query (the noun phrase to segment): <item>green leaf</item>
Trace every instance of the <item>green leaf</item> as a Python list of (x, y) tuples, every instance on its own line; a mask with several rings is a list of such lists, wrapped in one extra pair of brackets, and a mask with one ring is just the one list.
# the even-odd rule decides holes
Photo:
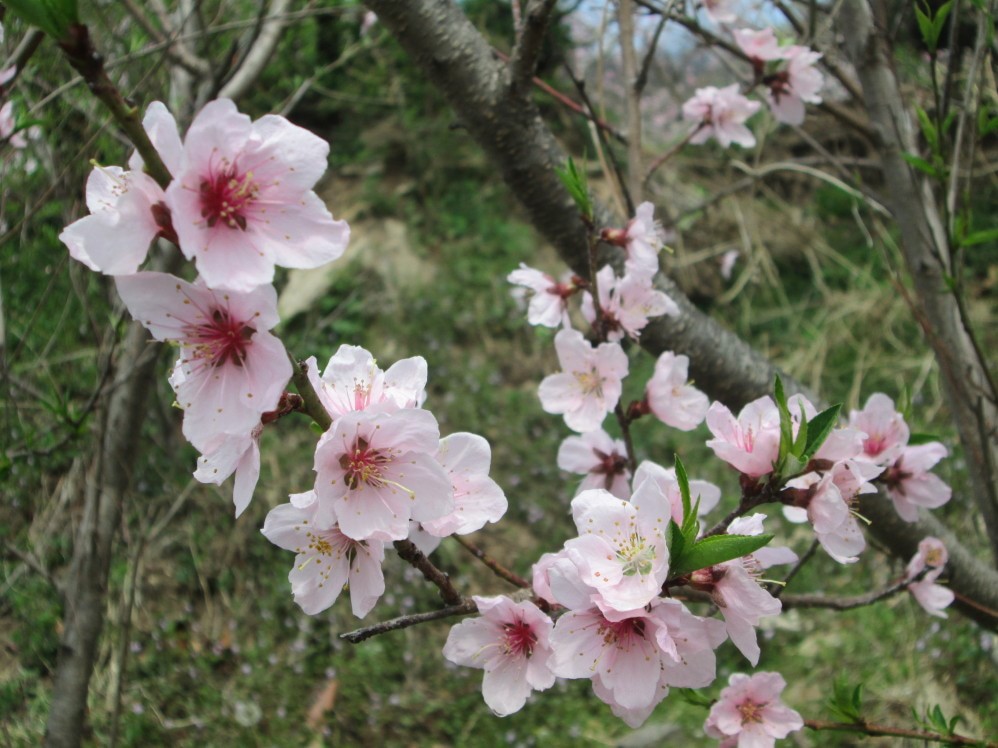
[(747, 555), (763, 547), (773, 539), (771, 534), (750, 536), (722, 534), (704, 538), (685, 550), (678, 560), (670, 560), (670, 576), (679, 576), (709, 567)]
[(949, 0), (937, 9), (934, 19), (933, 20), (933, 33), (937, 44), (947, 18), (952, 8), (953, 0)]
[(833, 683), (833, 693), (828, 702), (829, 709), (838, 717), (844, 721), (851, 723), (857, 723), (862, 721), (861, 713), (863, 684), (854, 687), (850, 686), (845, 679), (836, 679)]
[(810, 459), (818, 450), (837, 424), (842, 405), (836, 404), (818, 414), (809, 422), (807, 442), (803, 454), (805, 458)]
[(50, 36), (57, 40), (61, 40), (66, 37), (70, 26), (79, 23), (77, 0), (5, 0), (6, 6), (28, 24), (36, 26)]
[(786, 399), (784, 387), (780, 376), (776, 375), (774, 387), (774, 394), (780, 417), (780, 442), (777, 463), (782, 464), (792, 445), (792, 422)]
[(935, 46), (934, 42), (929, 42), (932, 37), (932, 22), (929, 16), (916, 6), (915, 9), (916, 19), (924, 42), (931, 52), (935, 52)]
[(800, 423), (797, 436), (793, 443), (791, 450), (791, 455), (798, 458), (803, 458), (805, 454), (807, 442), (807, 437), (809, 425), (807, 419), (805, 410), (802, 401), (800, 404)]
[(672, 690), (683, 700), (691, 705), (709, 708), (713, 705), (714, 701), (697, 690), (686, 688), (676, 688)]
[(556, 168), (556, 173), (573, 199), (581, 215), (591, 222), (594, 214), (585, 173), (579, 170), (571, 156), (563, 168)]
[(688, 476), (684, 464), (677, 454), (674, 459), (675, 463), (675, 469), (677, 480), (681, 494), (684, 524), (692, 512), (692, 504)]
[(939, 153), (939, 138), (937, 129), (924, 109), (916, 106), (916, 112), (922, 132), (933, 154)]
[(686, 539), (691, 543), (695, 541), (700, 531), (700, 525), (698, 520), (700, 511), (700, 496), (698, 495), (696, 500), (689, 515), (684, 518), (683, 524), (681, 529)]
[(998, 241), (998, 228), (994, 228), (975, 232), (966, 236), (960, 241), (960, 245), (965, 247)]
[(674, 520), (670, 519), (666, 532), (666, 540), (669, 551), (670, 559), (673, 562), (681, 558), (685, 549), (686, 542), (682, 531), (680, 527)]
[(940, 172), (938, 169), (923, 158), (912, 153), (902, 152), (901, 155), (908, 164), (928, 175), (934, 178), (940, 178)]
[(927, 444), (936, 441), (940, 441), (940, 437), (933, 434), (921, 432), (917, 432), (915, 433), (911, 433), (908, 440), (908, 446), (914, 446)]

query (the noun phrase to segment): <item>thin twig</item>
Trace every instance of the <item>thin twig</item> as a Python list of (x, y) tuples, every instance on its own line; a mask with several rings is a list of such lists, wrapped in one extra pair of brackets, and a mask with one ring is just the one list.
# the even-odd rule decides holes
[(459, 535), (452, 535), (453, 539), (471, 553), (474, 557), (478, 559), (498, 576), (517, 587), (524, 588), (529, 588), (533, 585), (522, 577), (507, 569), (489, 556), (477, 546)]
[(905, 578), (883, 589), (861, 595), (848, 597), (830, 597), (822, 595), (787, 595), (782, 598), (784, 606), (790, 608), (820, 608), (844, 611), (871, 605), (893, 596), (907, 589), (911, 585), (922, 580), (931, 569), (927, 567), (910, 579)]
[(769, 590), (770, 594), (777, 598), (781, 597), (792, 579), (796, 576), (806, 563), (814, 556), (819, 545), (819, 541), (814, 539), (808, 549), (798, 560), (784, 579), (782, 584), (778, 584), (774, 583), (770, 585)]
[(416, 625), (445, 618), (477, 612), (477, 605), (470, 599), (454, 605), (434, 611), (407, 615), (385, 621), (341, 634), (340, 638), (355, 644), (377, 635), (410, 627)]
[(444, 602), (449, 605), (457, 605), (464, 602), (462, 595), (454, 588), (447, 574), (435, 566), (418, 548), (415, 544), (408, 540), (399, 540), (394, 542), (394, 546), (400, 557), (420, 571), (426, 579), (437, 587)]
[(864, 722), (858, 723), (841, 723), (828, 721), (804, 719), (805, 726), (812, 730), (819, 731), (834, 731), (857, 732), (872, 736), (885, 736), (901, 738), (907, 738), (954, 745), (966, 745), (983, 746), (987, 748), (994, 748), (998, 743), (992, 742), (986, 742), (971, 738), (958, 735), (945, 735), (931, 732), (886, 726)]

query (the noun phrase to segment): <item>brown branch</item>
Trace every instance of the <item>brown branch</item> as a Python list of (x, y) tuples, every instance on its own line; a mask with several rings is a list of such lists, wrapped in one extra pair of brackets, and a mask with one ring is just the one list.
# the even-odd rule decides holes
[(842, 723), (827, 721), (806, 719), (803, 724), (810, 729), (817, 731), (833, 731), (856, 732), (871, 736), (877, 736), (907, 738), (954, 745), (986, 746), (986, 748), (994, 748), (998, 743), (992, 742), (986, 742), (958, 735), (945, 735), (938, 733), (886, 726), (866, 722), (856, 723)]
[(88, 28), (83, 25), (72, 25), (65, 39), (58, 42), (70, 63), (87, 83), (91, 91), (109, 110), (115, 120), (139, 152), (151, 177), (165, 190), (172, 177), (142, 125), (139, 110), (126, 102), (121, 92), (108, 76), (101, 56), (91, 41)]
[(517, 27), (517, 37), (509, 65), (511, 91), (522, 92), (532, 80), (550, 21), (552, 12), (558, 0), (528, 0), (520, 23)]
[(804, 554), (798, 560), (784, 579), (782, 584), (771, 584), (769, 588), (770, 594), (779, 599), (783, 594), (790, 582), (811, 559), (814, 556), (819, 545), (819, 541), (815, 539)]
[(449, 605), (458, 605), (464, 602), (462, 595), (454, 588), (447, 574), (438, 568), (409, 540), (394, 541), (394, 546), (400, 557), (420, 571), (426, 579), (437, 587), (444, 602)]
[(322, 404), (307, 375), (307, 362), (299, 361), (289, 354), (292, 363), (293, 371), (292, 380), (303, 402), (301, 409), (318, 425), (326, 432), (332, 424), (332, 418)]
[(786, 608), (822, 608), (843, 611), (871, 605), (893, 596), (908, 589), (909, 586), (922, 580), (930, 569), (926, 568), (910, 579), (903, 579), (883, 589), (861, 595), (845, 597), (834, 597), (812, 594), (784, 595), (781, 599)]
[(468, 614), (477, 612), (477, 605), (471, 600), (466, 600), (454, 605), (434, 611), (402, 616), (338, 635), (340, 638), (354, 644), (361, 642), (374, 636), (424, 623), (455, 616)]
[(507, 569), (489, 556), (477, 546), (459, 535), (453, 535), (452, 538), (470, 552), (474, 557), (478, 559), (498, 576), (515, 586), (522, 588), (529, 588), (533, 585), (522, 577)]

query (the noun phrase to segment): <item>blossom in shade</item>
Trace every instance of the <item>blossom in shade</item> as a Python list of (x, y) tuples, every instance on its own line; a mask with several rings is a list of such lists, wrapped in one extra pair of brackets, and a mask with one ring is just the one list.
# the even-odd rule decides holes
[(157, 340), (179, 343), (180, 354), (172, 380), (179, 405), (184, 411), (184, 435), (202, 451), (217, 434), (248, 434), (259, 424), (262, 414), (275, 408), (293, 371), (282, 342), (267, 331), (277, 323), (276, 292), (272, 286), (262, 286), (248, 293), (223, 293), (161, 273), (144, 272), (116, 278), (118, 292), (132, 316), (146, 327)]
[(864, 432), (866, 436), (863, 445), (863, 451), (856, 459), (871, 462), (878, 465), (887, 466), (893, 463), (901, 454), (907, 444), (910, 434), (909, 428), (901, 414), (895, 410), (893, 399), (882, 393), (874, 393), (867, 400), (862, 411), (850, 411), (849, 422), (851, 426)]
[(952, 493), (950, 487), (937, 476), (929, 471), (942, 459), (948, 455), (948, 451), (944, 445), (938, 442), (930, 442), (925, 444), (905, 447), (901, 455), (894, 464), (885, 470), (881, 476), (887, 492), (901, 518), (908, 522), (915, 522), (918, 517), (918, 507), (937, 508), (948, 502)]
[(715, 438), (706, 442), (718, 457), (745, 475), (757, 477), (770, 473), (778, 456), (780, 439), (778, 410), (771, 397), (765, 396), (745, 405), (736, 419), (727, 407), (718, 402), (712, 403), (706, 414), (706, 424)]
[(700, 4), (708, 18), (716, 24), (731, 23), (738, 19), (735, 10), (736, 6), (734, 0), (703, 0)]
[(626, 502), (601, 489), (585, 490), (572, 500), (572, 512), (579, 536), (564, 543), (567, 556), (577, 567), (580, 580), (597, 592), (608, 606), (620, 611), (633, 610), (644, 606), (659, 594), (668, 572), (669, 555), (665, 540), (666, 530), (671, 514), (671, 507), (668, 500), (653, 481), (645, 481)]
[[(681, 525), (684, 519), (681, 492), (674, 468), (665, 468), (651, 461), (643, 461), (638, 467), (635, 473), (633, 483), (635, 489), (642, 485), (647, 479), (655, 482), (660, 492), (664, 494), (671, 504), (671, 517), (677, 524)], [(706, 481), (693, 479), (689, 481), (691, 499), (694, 505), (699, 501), (699, 516), (704, 515), (720, 503), (721, 491), (717, 486)]]
[(419, 407), (426, 398), (425, 387), (427, 379), (427, 364), (424, 358), (418, 356), (400, 360), (384, 371), (379, 368), (372, 354), (362, 347), (343, 344), (329, 360), (320, 378), (316, 358), (310, 357), (306, 362), (309, 379), (325, 409), (334, 420), (345, 413), (364, 410), (374, 405), (395, 409)]
[[(665, 293), (654, 289), (651, 275), (629, 273), (622, 278), (617, 278), (610, 266), (605, 266), (597, 275), (600, 306), (608, 340), (612, 342), (619, 341), (626, 335), (636, 340), (651, 318), (663, 315), (678, 316), (681, 310)], [(580, 309), (589, 323), (594, 324), (596, 318), (592, 295), (585, 291)]]
[(410, 518), (422, 522), (445, 516), (454, 509), (453, 490), (448, 475), (434, 458), (439, 442), (439, 432), (436, 420), (430, 412), (420, 409), (404, 409), (393, 412), (371, 408), (342, 415), (320, 439), (315, 452), (316, 492), (319, 504), (317, 519), (324, 526), (336, 518), (344, 535), (356, 540), (401, 540), (408, 535)]
[(578, 330), (561, 329), (555, 337), (555, 346), (563, 372), (547, 376), (540, 384), (539, 393), (542, 406), (546, 412), (563, 415), (569, 428), (581, 433), (599, 428), (607, 413), (617, 405), (622, 392), (622, 380), (628, 372), (628, 358), (617, 343), (603, 343), (594, 348)]
[(816, 69), (815, 64), (822, 55), (802, 46), (794, 45), (784, 49), (784, 58), (788, 61), (786, 69), (766, 78), (769, 87), (765, 93), (766, 99), (775, 118), (781, 122), (794, 125), (803, 123), (805, 116), (805, 103), (819, 104), (822, 100), (818, 93), (823, 85), (824, 80), (822, 74)]
[(422, 522), (422, 526), (429, 534), (441, 537), (453, 534), (467, 534), (481, 529), (486, 523), (499, 521), (508, 509), (508, 502), (501, 487), (489, 476), (491, 461), (491, 450), (487, 440), (475, 434), (459, 432), (441, 439), (435, 458), (449, 477), (454, 497), (454, 509), (442, 517)]
[(781, 48), (772, 28), (768, 27), (762, 30), (742, 29), (734, 30), (733, 35), (738, 46), (750, 59), (762, 62), (782, 59), (786, 50)]
[(711, 86), (697, 89), (694, 96), (683, 104), (683, 115), (684, 119), (695, 124), (695, 129), (690, 139), (691, 144), (702, 144), (713, 136), (723, 148), (733, 143), (746, 147), (754, 146), (756, 141), (753, 134), (744, 122), (759, 109), (761, 103), (747, 99), (738, 90), (738, 83), (721, 89)]
[(947, 550), (941, 541), (933, 537), (926, 537), (919, 543), (918, 551), (906, 567), (906, 580), (913, 580), (928, 569), (917, 582), (909, 583), (908, 589), (922, 608), (931, 615), (943, 618), (947, 617), (945, 610), (953, 601), (955, 596), (952, 590), (936, 583), (948, 560)]
[(740, 255), (739, 249), (732, 249), (725, 252), (722, 256), (720, 262), (720, 274), (724, 280), (730, 280), (736, 263)]
[(604, 229), (601, 233), (601, 240), (624, 249), (627, 256), (625, 264), (627, 274), (631, 274), (649, 278), (657, 273), (659, 268), (658, 254), (665, 245), (668, 236), (660, 222), (654, 219), (654, 205), (649, 202), (643, 202), (637, 208), (635, 214), (624, 229)]
[[(131, 159), (129, 171), (117, 166), (96, 166), (89, 176), (86, 187), (86, 201), (90, 214), (65, 227), (59, 238), (69, 249), (71, 256), (93, 270), (110, 275), (129, 275), (135, 273), (146, 258), (151, 243), (158, 236), (174, 238), (170, 215), (165, 203), (165, 193), (156, 181), (142, 170), (142, 161), (136, 152)], [(161, 102), (153, 102), (148, 108), (143, 121), (143, 126), (168, 169), (172, 171), (179, 167), (180, 142), (175, 119)]]
[(196, 263), (199, 272), (210, 287), (243, 290), (272, 282), (275, 265), (297, 268), (314, 268), (341, 257), (350, 238), (347, 223), (335, 220), (312, 189), (327, 167), (328, 143), (277, 115), (267, 115), (253, 122), (227, 98), (209, 102), (195, 118), (184, 139), (181, 164), (165, 194), (182, 252)]
[(584, 490), (598, 488), (605, 489), (618, 498), (627, 499), (631, 494), (627, 452), (625, 443), (621, 440), (615, 440), (601, 428), (576, 436), (570, 436), (562, 442), (557, 455), (557, 464), (560, 469), (585, 476), (576, 490), (576, 495)]
[(655, 416), (668, 425), (683, 431), (690, 431), (703, 422), (710, 404), (706, 395), (694, 387), (688, 382), (688, 357), (665, 351), (657, 359), (653, 375), (646, 385), (646, 400), (651, 411)]
[(481, 616), (467, 619), (452, 627), (443, 650), (444, 657), (455, 664), (484, 669), (482, 689), (485, 702), (498, 716), (505, 716), (521, 710), (532, 690), (545, 690), (554, 684), (555, 676), (549, 667), (552, 652), (549, 640), (553, 625), (550, 618), (529, 601), (515, 603), (507, 597), (487, 597), (473, 596)]
[[(733, 643), (753, 666), (757, 664), (761, 653), (756, 636), (755, 628), (763, 617), (778, 615), (782, 609), (782, 603), (759, 584), (756, 577), (763, 570), (772, 565), (791, 563), (797, 559), (796, 554), (783, 547), (768, 550), (762, 549), (746, 556), (693, 572), (689, 583), (695, 588), (709, 593), (722, 614), (727, 632)], [(728, 529), (729, 534), (757, 535), (762, 533), (762, 514), (732, 522)]]
[(291, 502), (277, 506), (267, 514), (262, 532), (272, 543), (297, 554), (289, 579), (295, 601), (307, 614), (314, 615), (331, 606), (345, 587), (349, 588), (353, 613), (359, 618), (364, 618), (384, 592), (385, 586), (381, 564), (384, 558), (384, 544), (376, 540), (356, 541), (345, 536), (335, 523), (326, 525), (316, 521), (318, 505), (314, 491), (291, 496)]
[(527, 312), (529, 324), (555, 328), (560, 326), (571, 327), (568, 315), (567, 299), (578, 290), (572, 282), (558, 282), (551, 276), (521, 263), (520, 268), (511, 272), (507, 277), (508, 282), (523, 287), (531, 293)]
[(235, 505), (235, 517), (239, 517), (251, 501), (260, 474), (260, 457), (259, 440), (263, 424), (259, 424), (248, 433), (242, 434), (217, 434), (210, 438), (197, 461), (197, 469), (193, 475), (199, 482), (219, 485), (234, 473), (233, 501)]
[(781, 739), (803, 727), (803, 720), (799, 713), (783, 704), (780, 697), (787, 684), (780, 674), (773, 672), (759, 672), (751, 676), (737, 673), (730, 676), (728, 686), (722, 690), (718, 701), (712, 706), (704, 726), (707, 735), (744, 748), (773, 748), (776, 739)]

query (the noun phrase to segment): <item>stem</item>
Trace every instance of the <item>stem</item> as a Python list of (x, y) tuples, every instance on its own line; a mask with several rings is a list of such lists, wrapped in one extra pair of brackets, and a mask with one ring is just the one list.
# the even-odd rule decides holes
[(470, 599), (457, 604), (434, 611), (407, 615), (385, 621), (349, 632), (340, 634), (340, 638), (355, 644), (377, 635), (444, 618), (477, 612), (477, 605)]
[(394, 542), (394, 546), (400, 557), (419, 570), (428, 581), (437, 586), (444, 602), (451, 606), (461, 605), (466, 602), (460, 593), (453, 587), (447, 574), (438, 568), (409, 540), (399, 540)]
[(453, 539), (465, 548), (498, 576), (517, 587), (524, 588), (531, 588), (531, 583), (513, 572), (507, 569), (490, 557), (482, 550), (477, 546), (462, 537), (457, 535), (452, 535)]
[(843, 723), (809, 719), (804, 721), (805, 726), (812, 730), (819, 731), (836, 731), (857, 732), (872, 736), (884, 736), (910, 738), (927, 741), (955, 745), (966, 745), (985, 746), (989, 748), (994, 748), (998, 743), (992, 742), (983, 742), (975, 739), (957, 735), (944, 735), (938, 733), (879, 725), (865, 722), (857, 723)]
[(91, 91), (109, 110), (115, 120), (138, 151), (144, 162), (146, 171), (165, 190), (173, 178), (142, 125), (139, 109), (128, 104), (120, 91), (107, 75), (102, 57), (93, 45), (87, 26), (78, 24), (70, 27), (67, 36), (59, 43), (72, 67), (77, 70), (88, 85)]
[(807, 608), (823, 608), (844, 611), (874, 604), (897, 594), (905, 590), (911, 585), (922, 580), (930, 569), (926, 568), (910, 579), (903, 579), (883, 589), (858, 596), (833, 598), (820, 595), (788, 595), (782, 599), (786, 607)]
[(628, 460), (628, 466), (632, 474), (636, 471), (637, 465), (636, 457), (631, 434), (630, 429), (631, 418), (627, 415), (618, 402), (614, 412), (621, 430), (622, 437), (625, 443)]
[(324, 431), (328, 430), (332, 423), (332, 418), (322, 404), (307, 375), (307, 362), (297, 360), (289, 354), (293, 367), (293, 381), (303, 402), (303, 409)]
[(795, 565), (790, 571), (785, 578), (782, 585), (776, 584), (771, 584), (769, 590), (771, 595), (779, 599), (790, 582), (798, 573), (802, 568), (814, 555), (820, 543), (816, 538), (811, 544), (807, 551), (801, 556)]

